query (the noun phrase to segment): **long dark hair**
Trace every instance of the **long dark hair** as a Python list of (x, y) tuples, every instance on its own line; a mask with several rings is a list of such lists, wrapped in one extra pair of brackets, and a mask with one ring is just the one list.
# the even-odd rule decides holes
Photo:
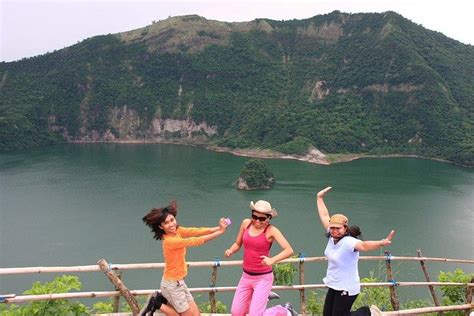
[(177, 203), (173, 200), (168, 206), (160, 208), (154, 208), (151, 210), (142, 219), (145, 224), (150, 227), (152, 232), (154, 233), (154, 238), (157, 240), (162, 240), (165, 233), (164, 230), (159, 227), (166, 219), (169, 214), (173, 215), (175, 218), (177, 215)]
[(360, 239), (362, 238), (362, 234), (360, 229), (359, 226), (353, 225), (348, 228), (347, 235), (355, 238)]
[[(355, 238), (360, 239), (362, 238), (362, 234), (359, 226), (355, 225), (348, 227), (347, 231), (345, 236), (350, 236)], [(327, 238), (329, 238), (331, 233), (327, 232), (326, 235)], [(342, 239), (344, 237), (343, 235)]]

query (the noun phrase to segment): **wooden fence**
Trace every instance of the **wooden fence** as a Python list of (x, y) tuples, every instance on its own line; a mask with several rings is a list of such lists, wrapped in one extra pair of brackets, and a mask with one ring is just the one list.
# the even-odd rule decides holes
[[(371, 260), (385, 261), (387, 277), (387, 282), (369, 283), (361, 283), (361, 287), (388, 287), (390, 291), (390, 301), (394, 311), (384, 312), (384, 315), (406, 315), (430, 313), (441, 313), (446, 311), (463, 310), (466, 316), (473, 310), (472, 297), (474, 289), (474, 279), (470, 283), (436, 282), (431, 281), (426, 265), (427, 262), (437, 262), (467, 264), (474, 264), (474, 260), (423, 257), (419, 249), (416, 257), (392, 256), (387, 250), (384, 256), (361, 256), (360, 261)], [(129, 290), (121, 280), (116, 271), (136, 270), (141, 269), (164, 269), (164, 263), (118, 264), (108, 264), (105, 259), (100, 259), (97, 265), (75, 266), (45, 267), (0, 268), (0, 275), (18, 275), (42, 273), (102, 272), (106, 275), (109, 280), (115, 285), (116, 291), (79, 292), (35, 295), (0, 294), (0, 302), (8, 304), (45, 300), (82, 298), (114, 298), (116, 302), (114, 309), (118, 309), (118, 299), (123, 296), (131, 308), (133, 314), (137, 314), (140, 308), (135, 296), (148, 295), (157, 289), (139, 290)], [(235, 292), (236, 286), (216, 286), (218, 270), (228, 266), (239, 266), (243, 263), (240, 259), (232, 261), (210, 261), (188, 262), (188, 267), (211, 267), (211, 287), (190, 288), (190, 292), (203, 293), (208, 293), (212, 313), (216, 313), (216, 292)], [(298, 284), (286, 286), (273, 286), (273, 290), (290, 290), (299, 292), (300, 309), (303, 314), (307, 314), (306, 296), (307, 290), (326, 288), (325, 284), (306, 284), (304, 270), (307, 263), (327, 261), (325, 257), (310, 257), (306, 258), (301, 257), (283, 260), (282, 263), (293, 263), (298, 265)], [(398, 295), (398, 288), (405, 287), (421, 287), (428, 287), (435, 306), (415, 309), (401, 310)], [(394, 281), (392, 261), (418, 261), (425, 277), (425, 282)], [(441, 306), (434, 290), (436, 286), (453, 286), (464, 287), (466, 292), (466, 304), (461, 305)]]

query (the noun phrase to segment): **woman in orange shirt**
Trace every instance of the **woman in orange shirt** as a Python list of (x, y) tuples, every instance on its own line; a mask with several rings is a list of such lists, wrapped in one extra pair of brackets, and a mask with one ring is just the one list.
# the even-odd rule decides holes
[[(159, 309), (169, 315), (176, 315), (176, 312), (180, 315), (189, 316), (201, 315), (199, 310), (184, 280), (187, 274), (187, 265), (185, 260), (186, 250), (187, 247), (200, 246), (209, 241), (223, 234), (226, 230), (228, 223), (225, 218), (221, 218), (219, 222), (219, 226), (213, 227), (185, 227), (179, 226), (176, 219), (177, 211), (176, 201), (172, 201), (170, 205), (165, 207), (152, 209), (148, 214), (143, 217), (144, 223), (149, 226), (154, 234), (154, 238), (158, 240), (163, 240), (163, 253), (165, 264), (164, 271), (160, 287), (162, 295), (156, 294), (150, 297), (160, 306), (154, 305), (155, 309)], [(167, 302), (174, 308), (175, 312), (167, 309)]]

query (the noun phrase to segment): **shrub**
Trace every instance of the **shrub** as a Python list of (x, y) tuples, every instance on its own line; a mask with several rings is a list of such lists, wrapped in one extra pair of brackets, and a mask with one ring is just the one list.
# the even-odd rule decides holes
[[(200, 312), (205, 313), (211, 313), (211, 305), (209, 301), (205, 301), (197, 304), (200, 311)], [(218, 300), (216, 300), (216, 313), (221, 314), (227, 313), (227, 306), (220, 301)], [(199, 298), (200, 296), (196, 297)]]
[[(401, 309), (411, 309), (427, 307), (431, 305), (428, 301), (424, 300), (412, 300), (402, 304)], [(438, 314), (436, 313), (430, 313), (426, 314), (423, 314), (429, 316), (434, 316)]]
[(113, 303), (111, 302), (106, 302), (100, 301), (93, 304), (93, 312), (98, 314), (107, 313), (112, 313), (113, 311)]
[[(11, 305), (8, 310), (1, 311), (1, 316), (20, 315), (37, 316), (70, 315), (81, 315), (86, 314), (89, 312), (85, 305), (79, 302), (71, 302), (65, 299), (36, 301), (23, 306)], [(53, 281), (44, 283), (38, 282), (33, 283), (32, 288), (24, 292), (25, 295), (34, 295), (58, 293), (66, 293), (72, 290), (81, 290), (82, 285), (78, 277), (69, 275), (63, 275), (55, 278)]]
[[(354, 310), (355, 310), (363, 306), (369, 306), (374, 305), (378, 306), (382, 310), (386, 310), (384, 311), (392, 310), (392, 307), (390, 303), (390, 292), (388, 288), (382, 287), (363, 287), (352, 308)], [(371, 277), (363, 278), (361, 280), (362, 283), (373, 283), (380, 282), (379, 278), (373, 277), (373, 273), (371, 273)]]
[(297, 272), (297, 268), (295, 267), (293, 263), (277, 263), (274, 267), (273, 274), (274, 272), (274, 284), (277, 285), (292, 285), (295, 274)]
[(308, 153), (308, 149), (311, 144), (311, 140), (308, 139), (304, 137), (296, 137), (291, 141), (286, 143), (278, 146), (275, 148), (280, 152), (285, 154), (289, 154), (304, 155)]
[[(459, 305), (465, 303), (465, 287), (457, 286), (441, 286), (441, 290), (443, 294), (443, 305)], [(463, 270), (458, 268), (451, 272), (446, 272), (440, 271), (440, 274), (438, 276), (438, 280), (441, 282), (469, 283), (474, 277), (474, 274), (466, 274)], [(448, 315), (463, 315), (463, 311), (454, 311), (445, 313)]]
[(307, 303), (307, 312), (313, 315), (321, 315), (323, 314), (323, 310), (325, 295), (325, 293), (323, 292), (312, 291), (308, 296)]

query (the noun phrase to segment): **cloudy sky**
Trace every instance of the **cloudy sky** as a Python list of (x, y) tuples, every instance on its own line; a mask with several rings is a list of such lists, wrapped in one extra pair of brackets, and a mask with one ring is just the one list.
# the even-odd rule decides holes
[(0, 61), (12, 61), (49, 52), (69, 46), (93, 36), (126, 31), (144, 26), (171, 16), (197, 14), (209, 19), (232, 22), (252, 20), (256, 18), (268, 18), (277, 20), (302, 19), (338, 10), (349, 13), (395, 11), (414, 22), (432, 30), (438, 31), (463, 43), (474, 45), (474, 21), (473, 17), (474, 1), (470, 0), (262, 0), (0, 0)]

